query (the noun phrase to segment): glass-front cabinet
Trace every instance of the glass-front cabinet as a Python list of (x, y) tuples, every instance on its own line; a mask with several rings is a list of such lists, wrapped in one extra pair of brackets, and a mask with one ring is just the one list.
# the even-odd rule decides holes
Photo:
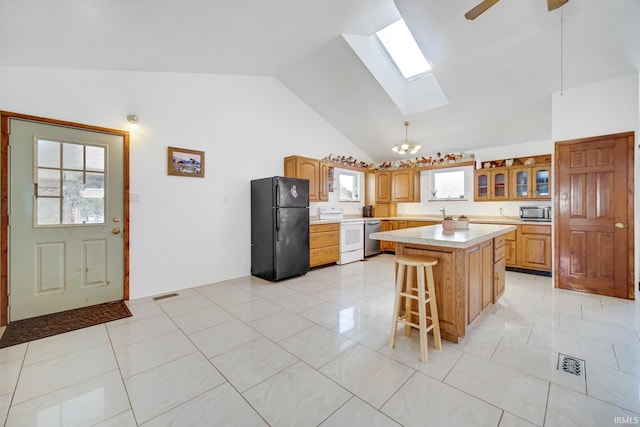
[(531, 197), (531, 169), (527, 167), (528, 168), (522, 168), (512, 169), (512, 190), (511, 199), (527, 199)]
[(475, 181), (474, 198), (476, 201), (485, 200), (490, 200), (490, 186), (489, 182), (490, 174), (488, 170), (483, 169), (479, 169), (475, 171)]
[(532, 177), (534, 178), (533, 185), (533, 197), (541, 199), (551, 199), (551, 172), (549, 166), (541, 166), (532, 168)]
[(484, 162), (483, 166), (488, 163), (491, 167), (476, 169), (475, 176), (474, 201), (522, 200), (550, 200), (552, 188), (551, 154), (530, 157)]
[(539, 166), (537, 167), (521, 167), (511, 169), (511, 189), (510, 198), (514, 200), (529, 199), (551, 199), (550, 166)]
[(496, 170), (491, 172), (492, 192), (492, 200), (503, 200), (508, 199), (508, 171)]
[(502, 168), (498, 169), (478, 169), (475, 173), (475, 181), (474, 198), (476, 201), (497, 200), (505, 200), (509, 198), (509, 180), (508, 171)]

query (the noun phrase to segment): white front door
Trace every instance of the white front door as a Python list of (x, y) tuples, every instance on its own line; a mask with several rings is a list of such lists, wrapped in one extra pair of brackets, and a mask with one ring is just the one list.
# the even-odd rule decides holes
[(10, 122), (9, 241), (9, 321), (13, 321), (116, 300), (122, 300), (124, 296), (124, 242), (123, 237), (124, 219), (124, 137), (120, 135), (11, 118)]

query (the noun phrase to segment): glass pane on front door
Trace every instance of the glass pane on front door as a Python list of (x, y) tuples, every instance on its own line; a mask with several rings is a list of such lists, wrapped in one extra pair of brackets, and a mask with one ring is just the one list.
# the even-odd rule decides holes
[(35, 164), (36, 202), (34, 208), (34, 224), (38, 226), (100, 224), (105, 223), (105, 172), (106, 146), (92, 145), (75, 142), (53, 141), (42, 139), (35, 139)]

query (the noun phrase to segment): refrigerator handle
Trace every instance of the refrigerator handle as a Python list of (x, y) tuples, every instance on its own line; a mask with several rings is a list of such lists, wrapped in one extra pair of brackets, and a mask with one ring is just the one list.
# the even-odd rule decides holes
[(280, 220), (280, 209), (276, 207), (275, 211), (276, 217), (276, 222), (275, 226), (276, 230), (276, 241), (279, 241)]
[(279, 184), (276, 183), (276, 189), (275, 187), (276, 193), (276, 206), (280, 207), (280, 197)]

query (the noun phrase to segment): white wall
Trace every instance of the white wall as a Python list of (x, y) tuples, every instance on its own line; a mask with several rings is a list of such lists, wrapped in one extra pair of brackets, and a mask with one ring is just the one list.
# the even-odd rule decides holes
[[(140, 119), (140, 130), (131, 136), (131, 155), (130, 172), (131, 192), (139, 193), (140, 203), (131, 203), (130, 296), (135, 298), (218, 281), (250, 274), (250, 219), (249, 180), (256, 178), (283, 174), (283, 157), (294, 154), (322, 158), (329, 154), (351, 155), (368, 163), (372, 160), (274, 78), (193, 74), (14, 68), (0, 67), (0, 109), (32, 115), (112, 128), (127, 129), (126, 115), (135, 113)], [(205, 179), (168, 176), (166, 169), (167, 145), (206, 151)]]
[(552, 97), (552, 140), (559, 141), (638, 130), (639, 107), (638, 88), (638, 73), (621, 77), (574, 89), (566, 90), (562, 94), (554, 93)]

